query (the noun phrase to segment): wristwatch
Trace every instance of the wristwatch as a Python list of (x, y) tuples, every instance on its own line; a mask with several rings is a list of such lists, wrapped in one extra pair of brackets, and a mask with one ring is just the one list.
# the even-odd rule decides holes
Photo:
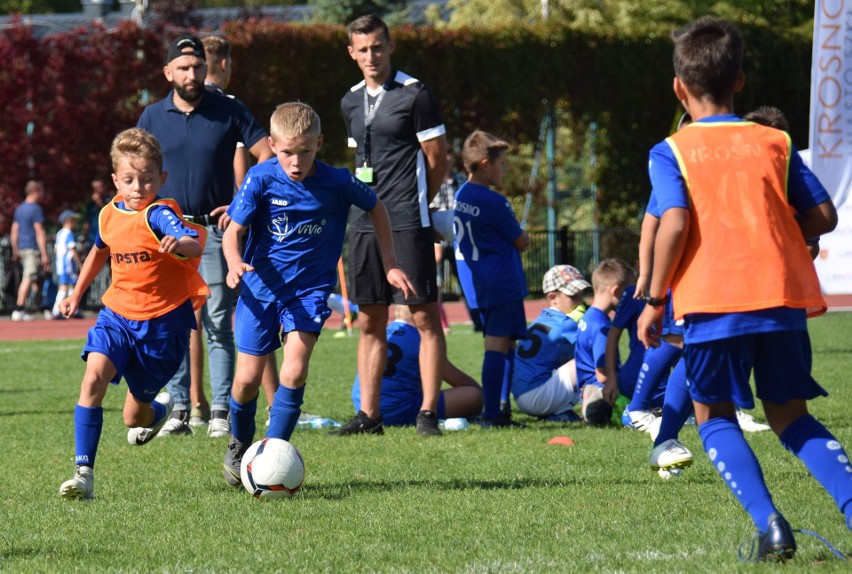
[(649, 305), (653, 307), (659, 307), (665, 305), (669, 300), (669, 296), (667, 295), (664, 297), (654, 297), (648, 296), (644, 297), (644, 301)]

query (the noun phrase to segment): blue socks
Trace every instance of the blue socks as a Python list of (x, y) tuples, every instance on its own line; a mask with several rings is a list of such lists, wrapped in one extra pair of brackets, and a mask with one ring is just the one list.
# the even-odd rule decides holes
[(658, 348), (651, 347), (644, 353), (644, 360), (639, 373), (628, 409), (632, 411), (648, 410), (653, 406), (658, 406), (662, 402), (665, 388), (664, 383), (671, 369), (677, 362), (682, 354), (682, 349), (667, 342), (662, 342)]
[(736, 419), (716, 418), (707, 421), (699, 426), (698, 431), (711, 462), (740, 503), (749, 514), (758, 530), (763, 533), (768, 525), (768, 518), (777, 511), (765, 483), (760, 465), (751, 448), (745, 439)]
[(285, 387), (282, 383), (276, 392), (270, 415), (270, 424), (266, 434), (266, 438), (277, 438), (289, 440), (298, 423), (305, 390), (305, 386), (294, 388)]
[(163, 404), (156, 401), (152, 401), (151, 406), (155, 414), (153, 421), (150, 426), (152, 427), (159, 423), (167, 414), (167, 407)]
[(93, 467), (103, 425), (103, 407), (84, 407), (76, 404), (74, 415), (75, 441), (75, 465)]
[(506, 356), (506, 363), (502, 385), (501, 392), (501, 411), (508, 414), (511, 410), (510, 403), (512, 377), (514, 358), (514, 349), (510, 349)]
[(670, 439), (677, 439), (680, 431), (693, 410), (693, 406), (686, 379), (685, 362), (681, 359), (677, 363), (669, 378), (666, 386), (662, 417), (659, 432), (654, 444), (655, 447)]
[(234, 438), (240, 442), (246, 444), (252, 444), (256, 429), (255, 419), (257, 406), (257, 396), (253, 399), (245, 403), (239, 403), (231, 396), (229, 401), (229, 405), (231, 421), (231, 433)]
[(482, 368), (482, 376), (483, 400), (484, 405), (483, 414), (484, 417), (493, 419), (500, 414), (500, 402), (507, 361), (507, 355), (496, 351), (485, 351)]
[(805, 415), (790, 423), (779, 438), (782, 445), (804, 462), (810, 472), (825, 489), (835, 501), (838, 507), (844, 514), (847, 527), (852, 531), (852, 464), (842, 446), (832, 434), (818, 421), (810, 415)]

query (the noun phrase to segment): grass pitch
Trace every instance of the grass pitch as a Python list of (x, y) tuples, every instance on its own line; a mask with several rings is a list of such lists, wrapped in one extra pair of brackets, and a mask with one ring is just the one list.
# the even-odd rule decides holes
[[(144, 447), (128, 446), (120, 414), (126, 387), (111, 387), (105, 402), (105, 423), (96, 465), (95, 501), (69, 503), (58, 498), (58, 486), (73, 473), (73, 410), (85, 364), (78, 358), (83, 340), (4, 343), (0, 347), (0, 431), (7, 458), (0, 479), (0, 570), (4, 572), (552, 572), (688, 572), (769, 571), (777, 565), (738, 565), (737, 544), (753, 535), (753, 525), (707, 461), (693, 426), (680, 436), (697, 458), (681, 479), (663, 481), (648, 466), (649, 438), (644, 434), (621, 429), (588, 429), (578, 424), (541, 423), (520, 417), (527, 429), (452, 431), (437, 439), (419, 438), (412, 428), (387, 429), (384, 437), (332, 437), (320, 430), (297, 430), (292, 438), (306, 459), (306, 484), (296, 498), (263, 503), (226, 486), (220, 471), (227, 440), (204, 436), (159, 438)], [(846, 553), (852, 553), (852, 538), (832, 500), (769, 432), (746, 435), (759, 457), (777, 504), (795, 528), (815, 529)], [(852, 386), (852, 313), (833, 313), (810, 322), (814, 354), (814, 376), (832, 395), (812, 402), (812, 410), (850, 450), (852, 446)], [(304, 410), (344, 421), (353, 413), (349, 395), (355, 368), (356, 340), (324, 334), (314, 353)], [(799, 552), (784, 571), (850, 572), (850, 563), (838, 561), (811, 539), (799, 537)], [(447, 339), (451, 360), (478, 378), (482, 353), (481, 336), (458, 326)], [(574, 446), (548, 446), (547, 441), (558, 434), (572, 438)], [(258, 426), (262, 430), (264, 409), (259, 407)]]

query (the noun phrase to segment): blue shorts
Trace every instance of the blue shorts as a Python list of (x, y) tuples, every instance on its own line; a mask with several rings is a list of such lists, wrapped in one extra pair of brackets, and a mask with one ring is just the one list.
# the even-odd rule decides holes
[[(380, 398), (380, 407), (384, 426), (408, 426), (416, 424), (416, 418), (422, 406), (423, 396), (422, 392), (411, 392), (407, 389), (403, 391), (395, 391), (388, 380), (383, 380)], [(440, 392), (436, 415), (440, 419), (445, 419), (445, 394)], [(360, 409), (360, 393), (356, 393), (357, 384), (353, 387), (352, 400), (356, 411)]]
[(517, 301), (497, 306), (471, 309), (471, 313), (478, 313), (481, 319), (484, 336), (509, 337), (513, 340), (527, 338), (527, 327), (525, 317), (524, 300)]
[(255, 299), (245, 291), (238, 297), (234, 321), (234, 327), (236, 346), (240, 352), (257, 356), (269, 354), (281, 347), (281, 336), (292, 331), (310, 332), (319, 334), (331, 311), (327, 304), (328, 293), (317, 292), (307, 296), (296, 297), (284, 302), (268, 302)]
[(188, 349), (190, 328), (182, 330), (166, 338), (140, 339), (124, 325), (112, 319), (109, 314), (102, 311), (98, 316), (96, 324), (89, 330), (86, 344), (81, 354), (82, 360), (87, 360), (89, 353), (96, 352), (105, 355), (115, 366), (117, 373), (111, 382), (116, 385), (124, 378), (130, 392), (141, 403), (150, 403), (160, 391), (170, 380), (184, 361)]
[(57, 283), (60, 285), (76, 285), (78, 277), (77, 274), (73, 275), (65, 273), (62, 273), (58, 275)]
[(684, 331), (683, 324), (683, 320), (676, 321), (674, 314), (672, 298), (670, 297), (666, 304), (663, 317), (662, 330), (662, 335), (678, 335), (683, 336)]
[(754, 408), (754, 399), (749, 382), (753, 369), (757, 398), (781, 405), (792, 399), (808, 400), (829, 394), (811, 377), (812, 356), (809, 336), (807, 330), (793, 330), (744, 335), (702, 343), (686, 344), (684, 357), (688, 383), (693, 400), (705, 404), (732, 401), (742, 409)]

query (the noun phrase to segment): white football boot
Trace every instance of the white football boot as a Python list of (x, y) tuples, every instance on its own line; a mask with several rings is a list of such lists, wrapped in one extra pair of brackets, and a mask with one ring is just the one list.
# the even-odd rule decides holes
[(93, 468), (89, 466), (77, 466), (75, 472), (75, 476), (69, 480), (66, 481), (60, 486), (59, 493), (62, 498), (68, 500), (88, 500), (93, 498), (93, 487), (94, 475)]
[(150, 427), (136, 427), (129, 429), (127, 438), (129, 443), (132, 445), (140, 446), (145, 444), (154, 438), (158, 434), (165, 423), (169, 420), (174, 404), (173, 400), (168, 392), (164, 391), (156, 395), (155, 402), (163, 404), (166, 408), (166, 414), (154, 425)]

